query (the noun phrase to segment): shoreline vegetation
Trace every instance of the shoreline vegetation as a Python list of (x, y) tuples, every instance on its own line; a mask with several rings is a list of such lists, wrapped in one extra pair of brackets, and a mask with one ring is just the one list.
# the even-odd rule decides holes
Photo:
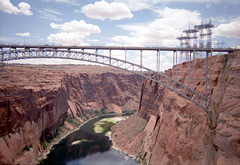
[[(113, 148), (119, 151), (123, 152), (115, 146), (113, 140), (112, 142), (111, 133), (111, 127), (117, 123), (118, 122), (125, 119), (129, 116), (135, 113), (136, 111), (137, 110), (133, 110), (131, 111), (125, 111), (124, 110), (122, 114), (116, 114), (122, 117), (114, 117), (115, 113), (113, 112), (109, 113), (105, 113), (93, 115), (86, 114), (81, 117), (78, 116), (74, 118), (67, 119), (62, 126), (60, 126), (56, 132), (55, 136), (45, 138), (45, 140), (41, 140), (40, 143), (40, 154), (37, 158), (38, 163), (40, 164), (43, 160), (47, 158), (47, 156), (51, 151), (53, 146), (57, 144), (63, 139), (67, 137), (70, 134), (78, 130), (86, 123), (90, 121), (99, 117), (104, 116), (113, 115), (113, 117), (111, 118), (116, 118), (115, 119), (108, 119), (111, 117), (102, 119), (94, 124), (96, 129), (93, 130), (97, 133), (106, 132), (105, 135), (109, 137), (113, 144), (112, 148)], [(133, 158), (135, 158), (130, 155), (129, 156)], [(129, 155), (126, 153), (125, 153), (125, 154)]]

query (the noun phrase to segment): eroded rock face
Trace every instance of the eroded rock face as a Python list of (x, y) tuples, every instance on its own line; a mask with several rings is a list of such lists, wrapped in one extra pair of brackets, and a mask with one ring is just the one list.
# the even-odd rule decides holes
[(145, 135), (144, 128), (146, 127), (147, 121), (143, 119), (140, 117), (135, 113), (135, 114), (131, 116), (122, 122), (117, 123), (116, 125), (112, 127), (112, 139), (114, 143), (114, 147), (119, 149), (122, 151), (127, 153), (131, 156), (136, 157), (134, 158), (138, 157), (139, 154), (141, 154), (141, 146), (143, 142)]
[[(66, 83), (66, 90), (69, 95), (69, 103), (71, 110), (69, 111), (70, 115), (74, 116), (78, 115), (82, 115), (84, 110), (90, 110), (88, 111), (94, 110), (101, 111), (101, 109), (106, 109), (106, 112), (111, 112), (120, 113), (125, 110), (133, 110), (138, 108), (140, 91), (140, 87), (142, 82), (142, 78), (138, 76), (132, 74), (124, 73), (116, 73), (106, 72), (108, 73), (95, 74), (81, 73), (77, 75), (68, 75), (63, 79)], [(74, 100), (80, 100), (77, 102)]]
[(1, 148), (0, 153), (0, 164), (36, 164), (36, 156), (38, 156), (39, 152), (42, 148), (39, 144), (41, 138), (45, 139), (45, 136), (53, 136), (56, 132), (57, 128), (62, 125), (67, 116), (68, 107), (67, 100), (67, 92), (61, 87), (59, 74), (55, 73), (50, 73), (40, 74), (38, 69), (34, 70), (27, 68), (17, 69), (19, 68), (6, 68), (1, 74), (0, 104), (0, 112), (1, 116), (0, 129), (0, 144)]
[[(240, 151), (240, 95), (239, 97), (240, 89), (240, 55), (236, 54), (230, 54), (221, 56), (213, 56), (213, 62), (212, 83), (213, 91), (212, 98), (216, 103), (213, 109), (217, 117), (216, 124), (216, 128), (211, 127), (206, 112), (191, 102), (174, 92), (150, 80), (145, 80), (142, 86), (142, 90), (139, 110), (138, 115), (142, 118), (148, 121), (147, 125), (144, 130), (145, 136), (141, 146), (142, 151), (140, 155), (142, 160), (148, 164), (156, 165), (184, 164), (238, 164), (240, 163), (240, 159), (239, 155)], [(205, 93), (205, 81), (200, 79), (204, 76), (206, 65), (205, 59), (199, 59), (195, 61), (195, 77), (194, 88), (201, 93)], [(187, 85), (189, 82), (189, 62), (177, 65), (178, 71), (178, 77), (183, 79), (179, 80)], [(172, 76), (172, 70), (167, 70), (165, 74)], [(125, 148), (120, 143), (119, 148)], [(127, 128), (120, 128), (127, 132)], [(210, 88), (208, 88), (208, 96), (210, 92)], [(122, 137), (124, 140), (129, 138)], [(118, 132), (122, 130), (114, 130)]]
[(46, 137), (55, 135), (57, 129), (65, 121), (67, 117), (74, 117), (77, 115), (82, 115), (86, 112), (100, 111), (104, 107), (108, 107), (107, 112), (112, 111), (120, 112), (123, 110), (130, 110), (137, 109), (138, 105), (139, 89), (142, 80), (139, 76), (135, 76), (131, 74), (116, 70), (111, 70), (107, 67), (87, 66), (33, 66), (18, 65), (16, 66), (6, 66), (0, 73), (0, 114), (1, 118), (0, 125), (0, 164), (37, 164), (36, 157), (40, 155), (43, 148), (39, 142)]
[[(149, 119), (150, 114), (156, 117), (155, 125), (148, 135), (152, 141), (151, 143), (146, 142), (144, 148), (147, 161), (151, 164), (155, 164), (158, 162), (162, 162), (162, 164), (176, 164), (179, 162), (182, 164), (237, 164), (240, 162), (239, 151), (240, 124), (239, 120), (240, 108), (240, 99), (239, 95), (240, 83), (240, 74), (239, 65), (236, 61), (240, 61), (240, 56), (236, 54), (232, 54), (225, 56), (215, 56), (213, 59), (213, 99), (216, 103), (217, 106), (213, 109), (218, 116), (217, 123), (217, 127), (210, 130), (207, 115), (204, 111), (191, 102), (181, 97), (165, 88), (155, 84), (151, 85), (149, 81), (146, 81), (144, 87), (148, 89), (155, 85), (154, 90), (147, 91), (156, 97), (154, 103), (157, 107), (148, 113), (144, 110), (150, 107), (142, 102), (139, 112), (140, 116)], [(196, 67), (196, 78), (200, 77), (201, 73), (204, 73), (205, 65), (204, 67), (205, 60), (198, 60)], [(199, 80), (195, 82), (196, 90), (203, 92), (204, 88), (204, 82)], [(143, 96), (143, 101), (148, 99), (147, 95)], [(179, 77), (184, 76), (184, 72), (179, 74)], [(185, 69), (185, 74), (187, 73), (187, 69)]]

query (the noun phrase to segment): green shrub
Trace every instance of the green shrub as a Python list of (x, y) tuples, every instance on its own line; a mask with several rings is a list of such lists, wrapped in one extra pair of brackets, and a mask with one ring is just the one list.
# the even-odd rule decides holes
[(124, 111), (121, 112), (126, 115), (130, 115), (134, 114), (137, 110), (133, 110), (129, 111), (124, 110)]
[(101, 110), (102, 115), (103, 114), (106, 114), (106, 109), (107, 111), (108, 107), (103, 107)]
[(46, 137), (46, 139), (47, 143), (51, 143), (54, 137), (53, 136), (50, 136)]

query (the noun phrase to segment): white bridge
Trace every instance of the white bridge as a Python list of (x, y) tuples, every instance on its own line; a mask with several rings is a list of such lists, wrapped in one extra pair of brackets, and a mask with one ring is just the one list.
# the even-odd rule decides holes
[[(156, 82), (176, 92), (185, 98), (193, 102), (204, 110), (208, 113), (212, 113), (211, 107), (214, 104), (211, 99), (211, 91), (212, 86), (211, 82), (212, 76), (212, 58), (213, 52), (231, 52), (240, 51), (240, 49), (231, 49), (197, 48), (180, 48), (158, 47), (133, 47), (101, 46), (63, 46), (41, 45), (10, 45), (0, 44), (1, 58), (1, 62), (23, 59), (42, 58), (58, 58), (65, 59), (78, 60), (96, 63), (106, 65), (117, 68), (122, 69), (134, 73), (151, 80)], [(205, 53), (206, 63), (206, 72), (205, 83), (206, 89), (205, 93), (200, 93), (194, 90), (194, 71), (195, 53), (200, 52)], [(188, 52), (190, 57), (190, 69), (192, 73), (189, 82), (193, 82), (187, 85), (182, 83), (178, 81), (177, 76), (177, 61), (179, 55), (178, 52)], [(172, 78), (160, 72), (160, 60), (161, 58), (160, 54), (165, 51), (171, 51), (173, 55), (173, 69), (172, 67), (173, 74)], [(149, 68), (143, 66), (143, 51), (156, 51), (156, 61), (152, 61), (156, 63), (156, 71)], [(132, 63), (127, 60), (127, 51), (131, 50), (139, 51), (140, 59), (139, 64)], [(121, 50), (125, 51), (124, 60), (112, 57), (111, 50)], [(98, 54), (98, 50), (104, 50), (109, 52), (108, 55), (102, 55)], [(86, 52), (86, 50), (95, 50), (95, 53)], [(210, 85), (210, 95), (207, 94), (207, 89)], [(210, 69), (208, 69), (208, 60), (210, 60)], [(208, 73), (211, 77), (207, 78)], [(208, 84), (208, 80), (210, 80)]]

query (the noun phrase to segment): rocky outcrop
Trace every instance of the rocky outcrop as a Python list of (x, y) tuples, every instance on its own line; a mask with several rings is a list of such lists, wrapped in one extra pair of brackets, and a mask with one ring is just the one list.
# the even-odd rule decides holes
[(106, 67), (91, 66), (42, 66), (20, 65), (9, 65), (2, 69), (0, 73), (0, 114), (1, 118), (0, 125), (0, 164), (37, 164), (36, 157), (41, 155), (44, 147), (39, 143), (46, 138), (55, 135), (58, 128), (68, 118), (80, 116), (86, 114), (92, 115), (95, 111), (100, 112), (103, 107), (107, 113), (111, 111), (120, 113), (123, 110), (130, 110), (137, 109), (139, 92), (138, 88), (141, 83), (141, 78), (128, 73)]
[(106, 73), (99, 73), (101, 74), (96, 73), (94, 74), (82, 73), (75, 75), (67, 75), (64, 79), (65, 84), (67, 93), (69, 93), (69, 99), (68, 99), (70, 107), (69, 115), (74, 116), (78, 115), (82, 115), (84, 111), (86, 112), (97, 111), (101, 112), (102, 109), (104, 109), (108, 112), (122, 113), (122, 111), (129, 110), (137, 110), (139, 103), (139, 99), (140, 91), (139, 93), (140, 85), (142, 82), (142, 77), (131, 74), (125, 73), (114, 73), (108, 72)]
[(112, 130), (111, 139), (112, 139), (114, 143), (113, 147), (122, 151), (129, 154), (131, 156), (135, 158), (137, 158), (141, 153), (141, 146), (144, 140), (144, 138), (146, 134), (144, 131), (145, 126), (146, 128), (147, 121), (138, 116), (136, 112), (135, 114), (124, 120), (124, 122), (120, 122), (116, 124), (116, 125), (112, 127), (113, 132)]
[[(139, 110), (138, 115), (148, 122), (144, 130), (145, 136), (141, 145), (141, 154), (139, 156), (143, 163), (155, 165), (156, 164), (166, 165), (175, 164), (219, 164), (239, 164), (240, 162), (240, 114), (240, 66), (238, 61), (240, 61), (240, 55), (235, 53), (221, 56), (214, 56), (213, 61), (212, 98), (215, 102), (213, 109), (217, 117), (216, 122), (216, 127), (211, 127), (209, 119), (206, 112), (191, 102), (174, 92), (150, 80), (145, 80), (142, 86), (142, 90)], [(205, 59), (199, 59), (195, 61), (195, 81), (194, 86), (197, 91), (204, 93), (205, 87), (205, 81), (200, 79), (204, 76), (206, 65)], [(178, 65), (178, 77), (182, 77), (181, 82), (188, 84), (189, 66), (189, 62)], [(169, 70), (164, 73), (171, 76), (173, 70)], [(114, 131), (125, 131), (130, 128), (121, 128)], [(126, 134), (126, 137), (121, 137), (123, 141), (128, 139)], [(119, 148), (125, 148), (120, 143)], [(208, 87), (208, 94), (211, 92)]]
[[(41, 148), (39, 144), (40, 138), (45, 138), (45, 136), (53, 136), (56, 132), (57, 128), (62, 125), (67, 116), (68, 105), (66, 101), (67, 96), (63, 89), (59, 89), (59, 91), (45, 91), (43, 90), (35, 93), (31, 90), (23, 90), (11, 91), (0, 91), (4, 93), (3, 98), (8, 98), (1, 100), (1, 104), (5, 104), (4, 108), (1, 108), (1, 134), (0, 143), (1, 147), (0, 156), (1, 164), (17, 164), (21, 163), (34, 164), (36, 160), (29, 158), (29, 156), (36, 156)], [(32, 152), (25, 152), (29, 150)], [(39, 102), (43, 102), (40, 105)]]

